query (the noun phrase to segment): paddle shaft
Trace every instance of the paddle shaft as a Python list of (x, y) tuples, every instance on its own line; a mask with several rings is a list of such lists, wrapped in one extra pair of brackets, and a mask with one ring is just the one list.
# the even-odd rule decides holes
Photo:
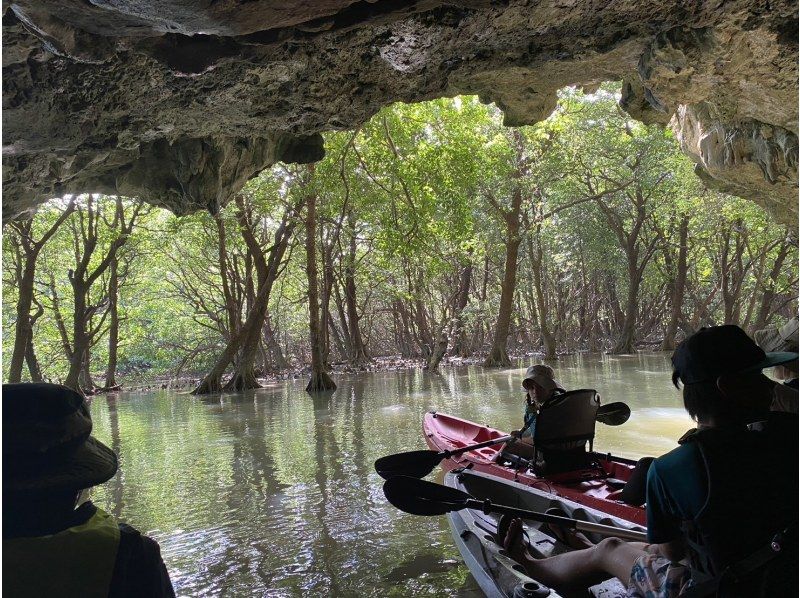
[(450, 451), (443, 451), (439, 453), (443, 459), (462, 454), (471, 451), (490, 446), (510, 441), (517, 438), (513, 435), (508, 435), (473, 445)]
[(532, 511), (501, 505), (492, 504), (490, 500), (482, 501), (470, 497), (461, 507), (461, 502), (458, 508), (468, 508), (480, 510), (487, 514), (492, 513), (504, 513), (521, 518), (546, 523), (550, 523), (572, 528), (577, 530), (609, 536), (614, 536), (631, 540), (647, 542), (646, 533), (600, 524)]
[(509, 435), (501, 437), (452, 451), (443, 451), (439, 453), (443, 459), (458, 455), (475, 450), (486, 447), (506, 442), (511, 442), (519, 439), (535, 420), (531, 419), (517, 434)]

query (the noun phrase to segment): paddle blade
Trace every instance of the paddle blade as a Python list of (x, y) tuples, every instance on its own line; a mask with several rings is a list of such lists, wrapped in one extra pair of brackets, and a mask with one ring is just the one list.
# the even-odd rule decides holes
[(631, 410), (627, 404), (620, 402), (616, 402), (605, 405), (601, 405), (598, 409), (596, 417), (597, 421), (607, 425), (614, 426), (622, 425), (630, 418)]
[(469, 494), (453, 488), (407, 476), (396, 476), (387, 480), (383, 486), (384, 495), (391, 504), (402, 511), (410, 514), (428, 516), (445, 514), (451, 511), (466, 508), (467, 501), (472, 498)]
[(420, 450), (388, 455), (380, 458), (376, 460), (374, 466), (377, 473), (382, 477), (387, 480), (395, 476), (407, 476), (417, 478), (421, 478), (429, 474), (442, 461), (442, 456), (435, 451), (429, 450)]

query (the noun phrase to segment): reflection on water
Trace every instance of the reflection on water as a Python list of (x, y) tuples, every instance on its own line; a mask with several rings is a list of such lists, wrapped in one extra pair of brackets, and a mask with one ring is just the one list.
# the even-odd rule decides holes
[[(502, 371), (462, 366), (435, 376), (418, 370), (355, 375), (338, 379), (336, 392), (312, 398), (304, 392), (305, 381), (284, 382), (253, 392), (201, 398), (169, 392), (101, 396), (91, 401), (96, 435), (120, 455), (120, 471), (110, 482), (94, 490), (94, 502), (157, 539), (179, 596), (296, 596), (314, 593), (327, 596), (480, 596), (450, 539), (446, 519), (406, 516), (385, 503), (379, 478), (372, 469), (373, 460), (388, 453), (425, 448), (420, 426), (423, 412), (434, 408), (507, 430), (520, 425), (522, 407), (521, 379), (528, 361)], [(597, 426), (596, 449), (632, 457), (661, 454), (677, 446), (675, 441), (692, 423), (681, 407), (679, 393), (670, 385), (668, 361), (662, 353), (629, 357), (584, 356), (556, 361), (557, 378), (566, 388), (597, 387), (604, 402), (625, 401), (634, 409), (630, 421), (622, 427)]]

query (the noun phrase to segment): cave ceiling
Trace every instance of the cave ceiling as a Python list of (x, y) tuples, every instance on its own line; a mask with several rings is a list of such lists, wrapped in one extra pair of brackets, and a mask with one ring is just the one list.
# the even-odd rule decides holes
[(54, 0), (3, 2), (3, 220), (16, 217), (50, 198), (69, 193), (94, 192), (135, 196), (182, 214), (200, 209), (217, 210), (251, 177), (277, 161), (308, 163), (324, 156), (321, 132), (357, 127), (386, 105), (468, 93), (498, 103), (509, 125), (530, 124), (545, 118), (555, 106), (557, 90), (567, 85), (594, 86), (605, 80), (623, 80), (622, 107), (637, 119), (671, 126), (707, 186), (755, 200), (782, 222), (796, 222), (798, 145), (797, 2), (780, 1), (549, 0), (538, 2), (347, 0), (280, 2), (273, 0)]

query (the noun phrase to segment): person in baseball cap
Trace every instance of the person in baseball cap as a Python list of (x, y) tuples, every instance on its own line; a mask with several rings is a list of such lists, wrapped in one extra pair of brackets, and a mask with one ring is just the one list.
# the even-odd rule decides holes
[[(798, 354), (794, 352), (766, 352), (760, 347), (737, 325), (724, 325), (702, 329), (682, 342), (672, 356), (673, 372), (673, 384), (677, 387), (679, 381), (684, 385), (684, 405), (691, 416), (696, 419), (714, 412), (719, 417), (727, 416), (737, 418), (743, 415), (738, 409), (760, 412), (762, 408), (761, 399), (765, 396), (773, 397), (775, 383), (761, 374), (762, 370), (797, 360)], [(726, 405), (716, 405), (724, 401)]]
[(678, 377), (684, 385), (713, 381), (726, 374), (759, 372), (764, 369), (796, 360), (798, 356), (797, 352), (784, 351), (767, 353), (739, 327), (735, 325), (724, 325), (714, 327), (704, 328), (688, 338), (679, 346), (673, 355), (672, 362)]

